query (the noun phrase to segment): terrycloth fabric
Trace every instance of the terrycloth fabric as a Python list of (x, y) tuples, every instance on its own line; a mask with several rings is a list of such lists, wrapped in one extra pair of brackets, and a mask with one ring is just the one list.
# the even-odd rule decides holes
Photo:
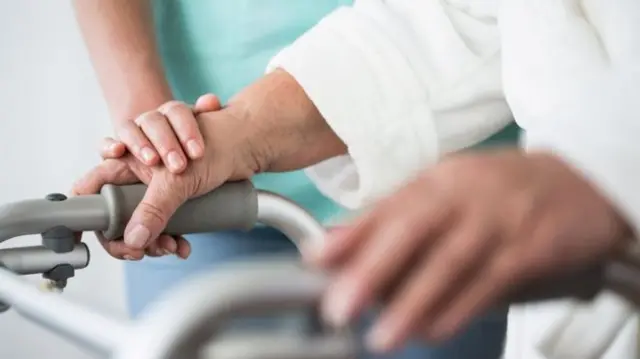
[[(360, 208), (393, 191), (419, 170), (435, 163), (443, 154), (472, 146), (509, 123), (511, 106), (517, 123), (525, 130), (527, 148), (553, 150), (580, 170), (611, 200), (636, 228), (640, 228), (640, 192), (636, 187), (640, 180), (640, 114), (636, 105), (640, 97), (640, 0), (422, 0), (357, 0), (354, 6), (338, 9), (273, 59), (269, 68), (282, 67), (295, 77), (334, 130), (348, 146), (349, 154), (311, 167), (306, 172), (326, 196), (349, 208)], [(613, 339), (625, 334), (636, 340), (633, 332), (622, 332), (621, 315), (632, 315), (620, 303), (608, 302), (604, 308), (600, 298), (594, 305), (604, 310), (585, 310), (574, 316), (575, 305), (562, 302), (530, 307), (528, 322), (514, 308), (505, 359), (543, 359), (536, 345), (550, 332), (562, 339), (546, 352), (548, 359), (558, 359), (585, 343), (569, 335), (558, 334), (565, 324), (585, 320), (592, 325), (611, 328), (607, 332), (590, 338), (591, 343), (601, 343), (577, 359), (635, 357), (635, 345), (622, 344), (626, 350), (607, 349)], [(548, 308), (544, 322), (531, 319)]]
[(501, 90), (499, 40), (495, 16), (475, 15), (488, 13), (488, 2), (465, 2), (461, 5), (435, 0), (414, 1), (410, 0), (360, 0), (352, 7), (344, 7), (335, 11), (272, 60), (270, 68), (281, 67), (293, 75), (314, 102), (331, 127), (349, 147), (349, 156), (331, 159), (308, 169), (307, 173), (324, 194), (348, 208), (357, 208), (393, 191), (410, 176), (427, 165), (435, 163), (442, 154), (477, 144), (506, 126), (512, 119)]
[[(633, 315), (634, 311), (633, 305), (613, 293), (604, 292), (591, 303), (570, 303), (565, 314), (554, 319), (546, 333), (536, 345), (543, 356), (550, 359), (571, 358), (597, 359), (603, 357), (622, 329), (630, 323), (637, 323)], [(580, 345), (569, 345), (565, 343), (580, 343)]]
[[(505, 94), (517, 121), (525, 131), (525, 143), (528, 149), (547, 149), (555, 152), (570, 162), (600, 189), (628, 220), (638, 233), (640, 226), (640, 145), (637, 138), (640, 133), (640, 111), (638, 107), (640, 96), (640, 0), (563, 0), (508, 0), (503, 2), (500, 19), (503, 48)], [(551, 318), (546, 331), (533, 338), (538, 343), (540, 355), (548, 359), (566, 359), (633, 358), (638, 356), (636, 344), (630, 345), (624, 355), (609, 353), (611, 346), (625, 327), (635, 322), (633, 307), (621, 300), (605, 293), (590, 304), (583, 306), (573, 305)], [(531, 319), (536, 307), (512, 309), (511, 321)], [(506, 354), (523, 350), (508, 345)], [(631, 343), (637, 342), (633, 335)]]

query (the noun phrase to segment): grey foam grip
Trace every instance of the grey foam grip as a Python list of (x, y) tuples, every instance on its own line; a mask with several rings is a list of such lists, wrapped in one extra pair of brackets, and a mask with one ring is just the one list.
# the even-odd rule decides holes
[[(257, 192), (249, 181), (227, 183), (212, 192), (190, 200), (181, 206), (171, 218), (164, 232), (172, 235), (199, 233), (233, 229), (246, 230), (253, 228), (256, 222), (258, 209)], [(107, 185), (102, 188), (101, 195), (105, 198), (109, 212), (109, 225), (107, 230), (103, 233), (107, 239), (112, 240), (121, 237), (131, 215), (143, 198), (147, 187), (141, 184), (120, 186)]]

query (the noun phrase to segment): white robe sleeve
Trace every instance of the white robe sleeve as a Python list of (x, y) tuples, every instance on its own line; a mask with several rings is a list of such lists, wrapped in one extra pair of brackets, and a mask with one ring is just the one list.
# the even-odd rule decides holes
[(495, 1), (387, 0), (356, 0), (355, 6), (339, 8), (274, 58), (269, 68), (281, 68), (293, 75), (334, 131), (348, 146), (348, 155), (328, 160), (307, 169), (307, 173), (323, 193), (344, 206), (352, 209), (359, 208), (393, 191), (418, 171), (434, 163), (445, 153), (471, 146), (487, 138), (507, 125), (512, 119), (502, 94), (499, 45), (495, 13), (497, 6)]
[[(500, 15), (500, 24), (503, 43), (503, 76), (506, 97), (517, 121), (525, 133), (525, 145), (530, 150), (544, 150), (554, 152), (573, 166), (601, 191), (628, 221), (636, 233), (640, 233), (640, 137), (640, 0), (591, 0), (587, 1), (527, 0), (504, 0)], [(624, 356), (610, 356), (611, 344), (623, 334), (630, 335), (635, 343), (635, 332), (622, 331), (634, 314), (633, 307), (618, 298), (604, 293), (592, 303), (563, 310), (555, 319), (542, 324), (546, 329), (529, 344), (538, 343), (538, 354), (547, 359), (561, 359), (570, 358), (589, 359), (635, 357), (636, 346), (630, 345)], [(519, 340), (512, 337), (511, 343)]]

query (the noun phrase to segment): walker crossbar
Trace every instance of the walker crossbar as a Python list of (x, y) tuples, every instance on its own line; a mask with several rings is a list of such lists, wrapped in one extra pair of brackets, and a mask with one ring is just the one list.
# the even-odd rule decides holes
[[(85, 245), (77, 243), (75, 233), (87, 231), (101, 231), (109, 241), (120, 238), (131, 215), (144, 196), (145, 185), (117, 186), (106, 185), (99, 194), (69, 198), (59, 194), (48, 195), (45, 199), (24, 201), (0, 207), (0, 242), (22, 235), (41, 233), (42, 246), (0, 249), (0, 301), (15, 308), (22, 315), (81, 345), (88, 347), (100, 355), (118, 359), (184, 359), (188, 358), (281, 359), (350, 359), (356, 356), (357, 342), (348, 329), (325, 328), (316, 316), (315, 306), (327, 284), (326, 275), (304, 268), (293, 258), (273, 258), (229, 265), (225, 270), (202, 274), (183, 284), (149, 307), (141, 318), (131, 323), (117, 321), (65, 300), (53, 293), (40, 291), (18, 278), (20, 274), (41, 274), (62, 289), (77, 270), (89, 265), (89, 250)], [(248, 181), (227, 184), (212, 192), (189, 201), (179, 208), (169, 221), (165, 234), (186, 234), (233, 229), (249, 229), (260, 223), (281, 231), (300, 248), (305, 241), (322, 240), (325, 230), (312, 216), (291, 201), (272, 193), (255, 190)], [(510, 300), (518, 302), (573, 296), (588, 300), (604, 288), (610, 288), (640, 305), (639, 251), (633, 246), (624, 257), (605, 265), (599, 264), (587, 270), (515, 290)], [(245, 315), (283, 313), (297, 309), (309, 317), (311, 325), (304, 332), (279, 336), (272, 332), (245, 333), (219, 337), (231, 319)]]

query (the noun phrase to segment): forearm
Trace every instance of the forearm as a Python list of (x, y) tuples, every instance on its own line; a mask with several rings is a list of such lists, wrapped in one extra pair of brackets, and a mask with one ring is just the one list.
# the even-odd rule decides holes
[(293, 77), (283, 70), (276, 70), (245, 89), (229, 102), (228, 110), (233, 111), (245, 121), (249, 131), (247, 131), (259, 172), (280, 172), (304, 168), (333, 157), (346, 153), (346, 146), (329, 126), (313, 103)]
[[(444, 154), (477, 144), (506, 126), (512, 120), (501, 87), (499, 55), (495, 25), (484, 16), (472, 18), (465, 9), (456, 9), (437, 1), (418, 2), (362, 0), (349, 7), (340, 8), (328, 16), (273, 58), (267, 71), (279, 68), (291, 75), (325, 120), (324, 134), (330, 128), (342, 141), (339, 152), (326, 137), (316, 136), (317, 142), (303, 136), (298, 153), (274, 158), (288, 160), (268, 169), (314, 164), (305, 171), (321, 192), (346, 207), (358, 208), (388, 194), (400, 186), (420, 169), (433, 164)], [(279, 109), (283, 100), (267, 100), (265, 107)], [(318, 162), (344, 152), (347, 146), (349, 155)], [(292, 162), (292, 157), (301, 162)]]
[(149, 0), (116, 0), (104, 1), (74, 0), (76, 16), (102, 90), (112, 116), (115, 121), (131, 119), (143, 112), (150, 110), (171, 99), (171, 92), (165, 77), (155, 41), (152, 19), (151, 5)]

